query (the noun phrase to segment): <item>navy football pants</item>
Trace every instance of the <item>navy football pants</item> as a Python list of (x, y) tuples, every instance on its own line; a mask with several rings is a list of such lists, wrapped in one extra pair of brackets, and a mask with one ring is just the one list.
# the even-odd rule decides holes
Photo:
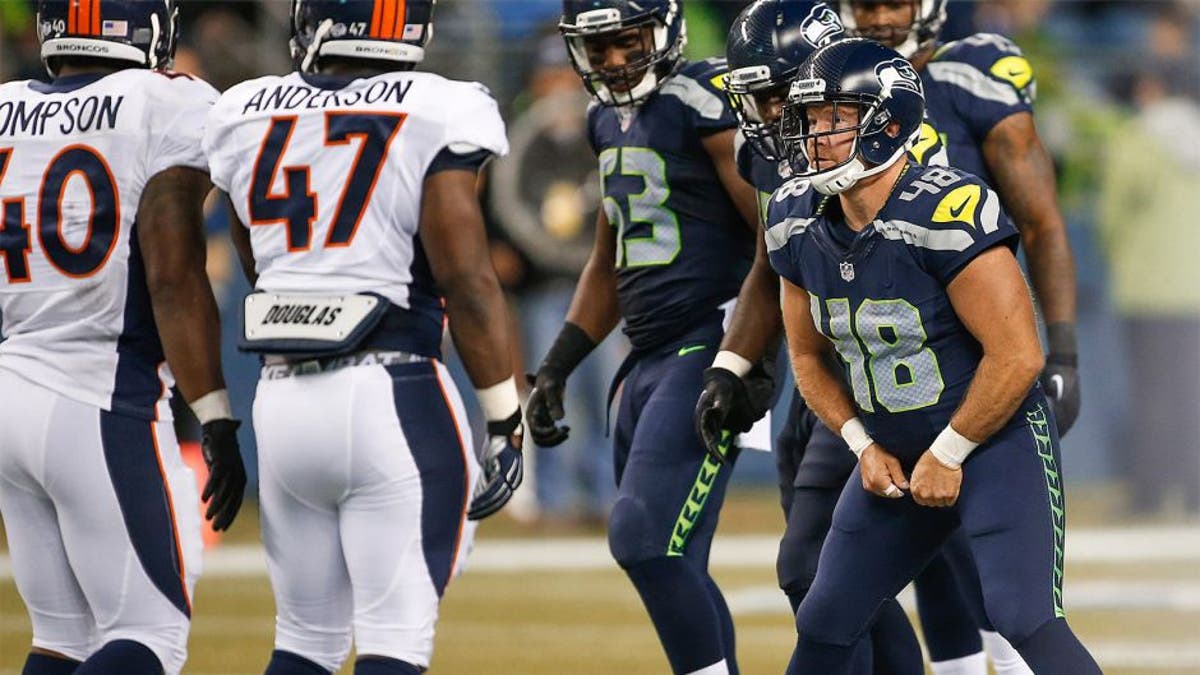
[(1017, 412), (1023, 423), (1011, 425), (975, 451), (963, 468), (963, 483), (957, 505), (944, 509), (922, 507), (909, 498), (890, 500), (863, 491), (858, 468), (854, 470), (841, 495), (821, 554), (816, 578), (797, 615), (797, 627), (802, 637), (788, 672), (833, 675), (851, 672), (856, 644), (865, 636), (875, 612), (916, 576), (958, 526), (966, 532), (979, 574), (986, 611), (994, 627), (1013, 644), (1034, 671), (1044, 675), (1099, 673), (1099, 668), (1066, 627), (1062, 606), (1064, 509), (1057, 434), (1042, 405)]
[(736, 673), (733, 626), (726, 603), (707, 571), (709, 552), (736, 451), (734, 447), (725, 466), (710, 460), (692, 425), (696, 398), (703, 387), (702, 375), (715, 353), (721, 334), (710, 329), (691, 339), (683, 340), (640, 357), (624, 382), (614, 439), (614, 456), (618, 493), (609, 521), (608, 536), (611, 553), (633, 582), (641, 596), (675, 673), (690, 673), (725, 659), (730, 673)]
[[(799, 395), (794, 395), (786, 425), (776, 440), (775, 452), (782, 506), (787, 524), (777, 560), (778, 581), (795, 611), (814, 580), (820, 549), (829, 527), (837, 497), (857, 462), (841, 438), (826, 428), (806, 406)], [(978, 579), (965, 534), (956, 532), (914, 581), (920, 619), (931, 660), (937, 662), (959, 658), (981, 652), (984, 648), (978, 630), (992, 630), (985, 614)], [(910, 661), (912, 649), (905, 648), (876, 653), (876, 667), (901, 673), (899, 660)], [(911, 624), (904, 633), (898, 621), (894, 626), (875, 626), (881, 642), (884, 635), (911, 634)], [(888, 640), (891, 645), (908, 643), (893, 638)], [(796, 500), (808, 502), (798, 508), (792, 508)], [(885, 623), (889, 620), (886, 613), (880, 617)]]

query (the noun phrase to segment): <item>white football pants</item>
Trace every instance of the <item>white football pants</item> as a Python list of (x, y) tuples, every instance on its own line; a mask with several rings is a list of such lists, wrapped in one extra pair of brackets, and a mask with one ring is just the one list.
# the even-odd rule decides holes
[(186, 659), (192, 592), (200, 571), (202, 547), (199, 501), (193, 472), (182, 462), (172, 424), (117, 415), (65, 397), (0, 368), (0, 509), (7, 533), (16, 585), (29, 613), (33, 631), (33, 646), (82, 660), (105, 643), (120, 639), (138, 641), (155, 653), (169, 675), (179, 673)]
[(317, 373), (260, 380), (253, 409), (259, 456), (262, 531), (277, 608), (275, 648), (302, 656), (335, 672), (349, 653), (352, 635), (359, 655), (386, 656), (424, 667), (429, 665), (440, 596), (473, 542), (474, 525), (464, 517), (479, 469), (461, 399), (445, 367), (431, 360), (387, 366), (363, 365)]

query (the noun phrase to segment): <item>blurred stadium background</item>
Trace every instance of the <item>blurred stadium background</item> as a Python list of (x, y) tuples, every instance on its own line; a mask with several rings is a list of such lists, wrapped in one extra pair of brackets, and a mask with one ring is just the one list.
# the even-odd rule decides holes
[[(984, 30), (1011, 36), (1027, 53), (1038, 77), (1037, 124), (1058, 166), (1059, 193), (1078, 267), (1080, 357), (1084, 400), (1082, 416), (1063, 444), (1069, 508), (1066, 603), (1071, 621), (1110, 675), (1200, 673), (1200, 262), (1200, 0), (952, 0), (945, 40)], [(533, 454), (535, 476), (503, 516), (483, 524), (469, 571), (451, 586), (442, 610), (434, 672), (514, 674), (667, 673), (665, 660), (635, 593), (607, 556), (602, 527), (614, 490), (603, 406), (606, 385), (626, 346), (614, 336), (573, 376), (568, 411), (574, 432), (569, 445)], [(427, 70), (489, 85), (509, 122), (513, 154), (494, 165), (485, 186), (495, 265), (511, 295), (513, 326), (522, 337), (518, 362), (535, 365), (556, 334), (590, 243), (599, 186), (583, 130), (584, 95), (554, 28), (560, 6), (558, 0), (439, 0)], [(795, 639), (789, 611), (774, 581), (775, 546), (782, 527), (770, 457), (750, 452), (740, 461), (717, 539), (713, 564), (735, 614), (743, 673), (781, 673)], [(231, 533), (211, 542), (197, 596), (188, 674), (260, 673), (271, 648), (273, 612), (252, 502)], [(248, 77), (287, 70), (287, 0), (238, 1), (182, 0), (184, 33), (176, 68), (206, 78), (221, 90)], [(0, 0), (0, 81), (45, 76), (37, 56), (32, 0)], [(0, 675), (18, 672), (29, 642), (28, 623), (0, 546)], [(685, 0), (692, 57), (721, 54), (726, 27), (746, 3), (739, 0)], [(209, 209), (209, 272), (227, 318), (248, 289), (234, 262), (222, 210)], [(232, 348), (238, 322), (226, 320), (225, 361), (237, 412), (248, 420), (257, 364)], [(255, 447), (247, 424), (240, 438), (252, 473)], [(196, 436), (181, 414), (181, 439)]]

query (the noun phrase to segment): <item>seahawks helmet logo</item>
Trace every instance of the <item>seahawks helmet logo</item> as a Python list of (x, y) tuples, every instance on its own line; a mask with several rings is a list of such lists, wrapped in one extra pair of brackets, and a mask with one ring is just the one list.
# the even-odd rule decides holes
[(825, 4), (819, 3), (813, 7), (801, 25), (801, 33), (806, 41), (815, 47), (823, 46), (829, 42), (835, 37), (843, 33), (844, 29), (838, 14)]
[(902, 89), (910, 91), (919, 95), (923, 95), (919, 76), (908, 61), (903, 58), (895, 58), (889, 61), (878, 64), (875, 69), (875, 73), (881, 86), (881, 93), (884, 98), (889, 98), (896, 89)]

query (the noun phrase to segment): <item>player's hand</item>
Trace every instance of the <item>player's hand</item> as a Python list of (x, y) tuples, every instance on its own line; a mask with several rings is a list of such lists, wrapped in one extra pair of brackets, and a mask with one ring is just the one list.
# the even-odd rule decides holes
[(506, 420), (487, 422), (487, 435), (483, 452), (483, 473), (473, 495), (467, 517), (472, 520), (481, 520), (500, 510), (511, 498), (523, 479), (523, 465), (522, 444), (523, 430), (521, 411), (517, 410)]
[(1056, 422), (1060, 437), (1065, 436), (1077, 419), (1081, 406), (1080, 382), (1076, 358), (1072, 355), (1062, 356), (1051, 353), (1047, 358), (1046, 366), (1041, 376), (1041, 382)]
[(236, 435), (241, 422), (233, 419), (216, 419), (202, 425), (202, 455), (210, 474), (201, 496), (202, 501), (208, 504), (204, 517), (211, 522), (214, 531), (226, 530), (232, 524), (242, 504), (247, 478)]
[(533, 387), (526, 404), (526, 412), (531, 437), (537, 445), (544, 447), (558, 446), (569, 437), (569, 426), (557, 424), (564, 416), (563, 402), (566, 378), (543, 367), (536, 376), (530, 374), (526, 375), (528, 383)]
[(961, 487), (962, 475), (961, 467), (951, 469), (943, 465), (931, 452), (927, 451), (923, 453), (913, 471), (911, 483), (911, 493), (915, 502), (923, 506), (934, 507), (952, 507), (957, 501)]
[(873, 443), (865, 449), (859, 459), (859, 463), (863, 486), (865, 490), (881, 497), (894, 498), (900, 498), (904, 496), (903, 490), (909, 489), (909, 482), (905, 477), (899, 460), (885, 450), (877, 443)]
[(750, 429), (754, 421), (751, 417), (750, 404), (745, 384), (742, 379), (726, 368), (710, 367), (703, 372), (704, 388), (695, 406), (694, 423), (697, 433), (711, 458), (718, 463), (724, 463), (728, 444), (726, 431), (733, 433), (742, 433)]

